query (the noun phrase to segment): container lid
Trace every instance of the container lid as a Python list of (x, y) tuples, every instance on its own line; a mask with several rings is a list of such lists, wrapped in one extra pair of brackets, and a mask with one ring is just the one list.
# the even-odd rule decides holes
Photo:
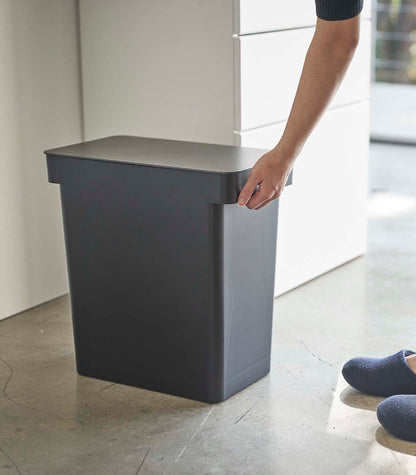
[(125, 136), (118, 135), (57, 148), (44, 151), (47, 156), (57, 156), (131, 164), (180, 169), (184, 169), (218, 173), (225, 173), (236, 172), (251, 169), (256, 162), (267, 150), (254, 148), (175, 140), (145, 137)]

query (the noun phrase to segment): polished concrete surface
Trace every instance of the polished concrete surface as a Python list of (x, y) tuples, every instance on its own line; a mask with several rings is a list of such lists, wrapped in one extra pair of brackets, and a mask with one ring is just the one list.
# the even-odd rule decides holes
[(416, 444), (399, 441), (385, 432), (378, 423), (375, 410), (380, 398), (367, 397), (347, 387), (340, 373), (343, 362), (355, 355), (387, 355), (405, 347), (416, 349), (416, 148), (373, 144), (371, 148), (371, 194), (369, 198), (368, 251), (366, 255), (276, 299), (271, 374), (222, 403), (213, 405), (78, 376), (75, 370), (69, 298), (64, 297), (0, 322), (0, 474), (259, 474), (416, 474)]

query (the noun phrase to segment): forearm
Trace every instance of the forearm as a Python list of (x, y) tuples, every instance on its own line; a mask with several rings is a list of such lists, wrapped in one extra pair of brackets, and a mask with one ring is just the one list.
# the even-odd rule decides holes
[[(315, 33), (306, 55), (302, 72), (294, 100), (284, 132), (277, 146), (286, 152), (288, 156), (296, 157), (300, 152), (304, 144), (325, 110), (341, 83), (344, 77), (353, 56), (358, 43), (359, 31), (359, 17), (343, 22), (337, 22), (338, 30), (334, 31), (332, 22), (321, 22)], [(344, 32), (340, 31), (340, 23), (344, 29)]]
[[(336, 12), (336, 17), (349, 17), (343, 20), (326, 20), (322, 17), (333, 18), (334, 14), (332, 0), (319, 0), (319, 12), (323, 15), (317, 18), (317, 25), (314, 36), (307, 52), (303, 68), (293, 103), (283, 135), (277, 145), (261, 157), (252, 168), (249, 176), (239, 195), (238, 202), (241, 206), (245, 205), (250, 209), (260, 209), (280, 196), (284, 188), (293, 165), (304, 144), (340, 85), (351, 61), (359, 41), (360, 17), (356, 12), (360, 12), (361, 0), (351, 0), (352, 3), (340, 3), (350, 9)], [(253, 197), (253, 192), (258, 184), (259, 188)], [(328, 5), (328, 12), (324, 9)]]

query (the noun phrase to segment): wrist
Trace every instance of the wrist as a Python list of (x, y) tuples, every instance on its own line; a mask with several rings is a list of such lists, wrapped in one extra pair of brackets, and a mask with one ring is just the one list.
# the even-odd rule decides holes
[(282, 142), (279, 142), (272, 150), (273, 153), (278, 157), (280, 161), (286, 162), (289, 164), (293, 163), (296, 158), (299, 154), (301, 150), (301, 147), (295, 148), (297, 147), (292, 147)]

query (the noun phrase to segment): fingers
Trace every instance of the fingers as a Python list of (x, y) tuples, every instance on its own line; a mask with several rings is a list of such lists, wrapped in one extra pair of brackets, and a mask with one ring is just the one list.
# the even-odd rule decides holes
[[(251, 199), (253, 192), (256, 187), (260, 182), (260, 180), (257, 175), (253, 171), (253, 169), (252, 169), (248, 178), (244, 186), (240, 192), (237, 203), (242, 206), (246, 205), (249, 200)], [(258, 194), (257, 192), (256, 195)]]
[(247, 204), (248, 209), (259, 209), (264, 206), (271, 201), (279, 197), (280, 195), (280, 190), (263, 182), (260, 186), (260, 189)]

